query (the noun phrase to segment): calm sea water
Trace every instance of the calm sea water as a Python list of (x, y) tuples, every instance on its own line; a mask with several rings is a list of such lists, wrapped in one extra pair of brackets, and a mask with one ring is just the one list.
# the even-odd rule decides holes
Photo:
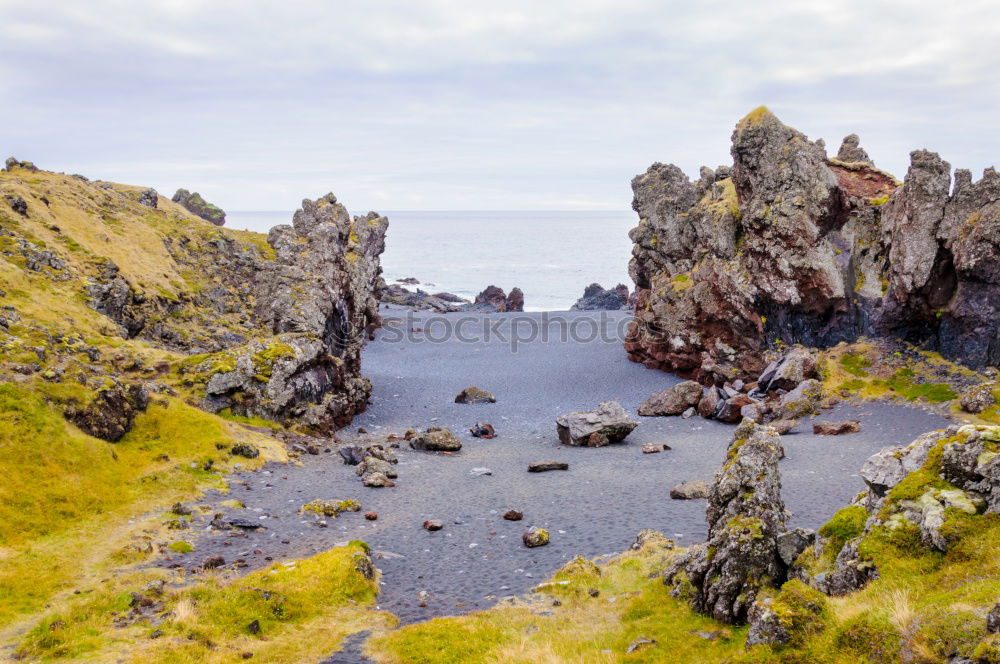
[[(579, 298), (587, 285), (596, 282), (608, 288), (622, 282), (633, 288), (626, 269), (632, 248), (627, 233), (637, 222), (635, 214), (628, 208), (619, 211), (587, 212), (553, 211), (406, 211), (384, 212), (389, 219), (386, 250), (381, 258), (386, 282), (411, 276), (421, 281), (420, 287), (431, 292), (448, 291), (470, 299), (488, 285), (496, 285), (508, 291), (516, 285), (524, 291), (526, 311), (566, 310)], [(265, 232), (274, 225), (291, 222), (292, 212), (238, 211), (227, 213), (227, 227)]]

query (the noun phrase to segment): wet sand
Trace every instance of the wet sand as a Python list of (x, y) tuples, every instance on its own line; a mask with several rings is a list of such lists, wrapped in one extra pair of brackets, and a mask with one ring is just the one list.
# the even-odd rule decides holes
[[(197, 545), (197, 559), (219, 553), (229, 562), (242, 557), (252, 568), (285, 558), (309, 555), (356, 538), (371, 544), (383, 579), (379, 607), (394, 613), (405, 623), (492, 606), (501, 597), (524, 593), (577, 554), (590, 557), (624, 550), (642, 528), (657, 529), (685, 546), (705, 538), (704, 501), (674, 501), (668, 497), (669, 488), (685, 480), (711, 480), (722, 461), (734, 427), (696, 417), (637, 418), (636, 407), (653, 392), (676, 384), (680, 379), (627, 361), (619, 340), (537, 339), (510, 350), (510, 321), (540, 320), (540, 314), (468, 315), (467, 332), (484, 320), (500, 323), (488, 341), (427, 343), (426, 336), (443, 337), (443, 326), (420, 314), (408, 327), (425, 330), (400, 341), (397, 326), (384, 330), (365, 348), (363, 371), (374, 385), (371, 407), (340, 435), (346, 443), (357, 426), (382, 435), (435, 425), (449, 426), (464, 443), (461, 452), (451, 455), (410, 450), (404, 442), (399, 452), (398, 479), (394, 488), (367, 488), (336, 452), (302, 457), (304, 467), (272, 466), (268, 472), (236, 474), (230, 494), (209, 496), (211, 502), (238, 497), (248, 508), (220, 511), (261, 520), (266, 529), (240, 534), (206, 532)], [(921, 433), (948, 424), (942, 417), (918, 408), (869, 403), (863, 407), (841, 405), (820, 415), (821, 419), (861, 419), (862, 433), (832, 437), (813, 436), (808, 419), (783, 438), (787, 456), (781, 463), (784, 501), (794, 515), (789, 526), (818, 527), (865, 486), (857, 471), (868, 456), (885, 446), (907, 443)], [(641, 424), (622, 444), (592, 449), (560, 445), (553, 420), (564, 412), (590, 409), (607, 399), (617, 399)], [(359, 499), (363, 511), (321, 520), (298, 515), (298, 507), (312, 499)], [(471, 384), (495, 393), (496, 404), (454, 404), (455, 394)], [(520, 537), (533, 524), (550, 530), (550, 545), (527, 550)], [(529, 462), (552, 459), (570, 463), (568, 472), (526, 473)], [(491, 440), (473, 439), (467, 429), (477, 421), (493, 423), (499, 437)], [(642, 443), (668, 443), (673, 449), (657, 454), (641, 454)], [(568, 324), (578, 319), (600, 320), (599, 312), (560, 313)], [(524, 511), (523, 522), (507, 522), (501, 517), (509, 507)], [(441, 519), (445, 528), (435, 533), (421, 529), (424, 519)], [(610, 328), (629, 317), (625, 312), (604, 313)], [(364, 511), (377, 511), (378, 521), (365, 521)], [(490, 468), (492, 475), (475, 475), (473, 468)]]

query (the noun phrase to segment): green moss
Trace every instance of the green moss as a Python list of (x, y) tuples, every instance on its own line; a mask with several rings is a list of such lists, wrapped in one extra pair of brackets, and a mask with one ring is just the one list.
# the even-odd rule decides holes
[(183, 554), (186, 554), (194, 551), (193, 545), (186, 541), (181, 540), (172, 542), (167, 546), (172, 551)]
[(358, 501), (351, 499), (337, 501), (321, 500), (317, 499), (303, 505), (300, 509), (300, 513), (311, 513), (335, 518), (340, 514), (347, 511), (356, 512), (361, 509), (361, 505)]
[(849, 506), (838, 511), (833, 518), (821, 527), (818, 532), (822, 536), (828, 539), (825, 548), (825, 552), (835, 558), (846, 542), (863, 534), (865, 523), (868, 517), (867, 511), (863, 507), (857, 506)]
[(885, 195), (874, 198), (870, 200), (870, 204), (874, 206), (880, 206), (886, 204), (890, 200), (891, 196), (888, 194), (883, 194)]
[(932, 403), (939, 403), (954, 399), (958, 396), (947, 383), (916, 383), (916, 372), (910, 368), (903, 368), (896, 371), (886, 382), (888, 388), (900, 394), (909, 400), (914, 401), (920, 399), (925, 399)]
[(898, 630), (887, 615), (877, 610), (869, 610), (851, 619), (838, 629), (835, 642), (838, 648), (858, 656), (860, 660), (880, 664), (889, 664), (897, 662), (901, 648), (901, 636)]
[(771, 600), (770, 608), (776, 614), (781, 625), (788, 633), (791, 639), (787, 647), (800, 647), (811, 636), (824, 630), (828, 619), (827, 598), (822, 593), (797, 580), (793, 580), (784, 584), (779, 594)]
[(852, 353), (844, 353), (840, 358), (840, 364), (846, 372), (859, 377), (866, 377), (869, 373), (864, 369), (872, 365), (871, 361), (864, 355)]

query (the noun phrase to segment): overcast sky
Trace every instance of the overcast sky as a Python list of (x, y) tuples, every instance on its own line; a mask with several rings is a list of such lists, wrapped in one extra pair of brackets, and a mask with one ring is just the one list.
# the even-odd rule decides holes
[(843, 134), (856, 131), (877, 164), (903, 176), (912, 148), (936, 149), (954, 165), (981, 170), (1000, 158), (1000, 47), (1000, 4), (994, 0), (943, 2), (871, 0), (658, 2), (643, 0), (419, 1), (241, 0), (0, 0), (0, 149), (46, 168), (156, 188), (168, 195), (181, 185), (230, 210), (288, 210), (331, 189), (354, 212), (385, 209), (616, 209), (630, 205), (629, 179), (655, 161), (674, 162), (693, 175), (701, 164), (729, 163), (729, 136), (739, 117), (765, 103), (784, 120), (835, 151)]

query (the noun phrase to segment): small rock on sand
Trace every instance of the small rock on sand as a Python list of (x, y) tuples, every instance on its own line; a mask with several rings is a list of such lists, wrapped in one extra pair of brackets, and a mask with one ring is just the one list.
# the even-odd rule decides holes
[(374, 521), (378, 519), (378, 513), (373, 511), (369, 511), (364, 514), (365, 519), (370, 521)]
[(673, 487), (669, 493), (672, 499), (686, 500), (703, 499), (708, 497), (709, 487), (707, 483), (703, 481), (688, 481)]
[(509, 521), (520, 521), (523, 517), (523, 512), (519, 510), (511, 509), (504, 513), (503, 518)]
[(202, 565), (202, 569), (206, 570), (219, 568), (225, 565), (225, 559), (221, 556), (210, 556), (203, 561)]
[(455, 403), (467, 404), (492, 403), (496, 403), (496, 397), (490, 392), (479, 388), (475, 386), (471, 386), (466, 388), (455, 397)]
[(393, 487), (394, 483), (384, 474), (380, 472), (373, 472), (367, 473), (362, 477), (362, 482), (364, 486), (373, 487)]
[(549, 543), (549, 534), (547, 530), (540, 528), (532, 528), (532, 529), (524, 533), (522, 537), (522, 540), (525, 546), (529, 548), (533, 548), (546, 545)]
[(538, 462), (530, 463), (528, 467), (528, 472), (536, 473), (557, 470), (568, 470), (569, 466), (568, 462), (548, 461)]
[(492, 469), (485, 467), (475, 467), (469, 472), (474, 476), (492, 476)]
[(430, 451), (457, 451), (461, 449), (462, 444), (449, 428), (436, 426), (428, 428), (424, 433), (415, 433), (409, 439), (410, 446), (414, 449)]
[(822, 421), (813, 423), (813, 433), (817, 435), (837, 435), (860, 432), (861, 428), (861, 421), (853, 420), (849, 420), (838, 422)]
[(645, 454), (659, 453), (665, 449), (669, 449), (665, 445), (661, 444), (642, 444), (642, 452)]
[(443, 529), (443, 523), (438, 520), (425, 520), (423, 523), (423, 528), (429, 531), (437, 531)]
[(770, 422), (768, 425), (776, 430), (780, 435), (787, 434), (790, 430), (796, 426), (797, 422), (795, 420), (783, 419)]
[(486, 439), (492, 439), (496, 437), (495, 429), (490, 423), (476, 423), (470, 430), (471, 435), (474, 437)]

